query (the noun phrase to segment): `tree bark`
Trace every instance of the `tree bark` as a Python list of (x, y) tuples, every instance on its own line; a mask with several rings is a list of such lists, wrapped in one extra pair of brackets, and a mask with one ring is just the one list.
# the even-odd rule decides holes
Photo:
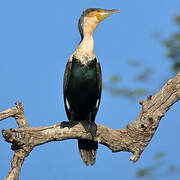
[[(157, 128), (161, 119), (169, 109), (172, 105), (180, 99), (180, 73), (174, 78), (169, 80), (156, 95), (152, 96), (153, 95), (148, 96), (147, 100), (140, 102), (142, 109), (135, 121), (127, 125), (125, 128), (116, 130), (110, 128), (102, 125), (97, 125), (97, 132), (96, 136), (93, 140), (110, 148), (112, 152), (127, 151), (133, 153), (129, 160), (135, 162), (139, 159), (141, 154), (149, 143)], [(9, 117), (14, 117), (17, 123), (19, 128), (17, 129), (2, 130), (2, 134), (7, 142), (12, 143), (12, 150), (14, 151), (14, 155), (11, 161), (11, 168), (8, 175), (5, 179), (8, 180), (18, 180), (19, 174), (23, 163), (26, 157), (27, 157), (34, 147), (51, 141), (60, 141), (70, 139), (87, 139), (92, 140), (92, 137), (89, 133), (88, 134), (80, 123), (72, 128), (62, 128), (60, 123), (58, 124), (46, 127), (30, 127), (25, 117), (22, 103), (17, 102), (15, 107), (0, 112), (0, 121), (5, 119)]]

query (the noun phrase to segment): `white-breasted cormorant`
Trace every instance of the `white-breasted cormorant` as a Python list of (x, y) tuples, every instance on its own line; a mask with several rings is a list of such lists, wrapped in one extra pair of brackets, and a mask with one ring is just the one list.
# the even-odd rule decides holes
[[(84, 10), (79, 20), (79, 31), (81, 35), (81, 40), (78, 46), (68, 61), (65, 69), (63, 87), (64, 91), (64, 99), (65, 109), (70, 123), (64, 121), (61, 126), (65, 127), (66, 126), (71, 127), (81, 122), (86, 131), (91, 133), (92, 137), (95, 137), (97, 129), (95, 122), (95, 117), (97, 113), (99, 107), (101, 96), (102, 85), (102, 81), (101, 68), (98, 60), (94, 52), (94, 41), (92, 35), (98, 24), (100, 22), (108, 16), (114, 13), (120, 12), (117, 10), (108, 10), (97, 8), (89, 8)], [(80, 155), (87, 167), (89, 164), (94, 165), (96, 158), (96, 151), (98, 147), (98, 143), (90, 140), (80, 140), (79, 138), (78, 143)]]

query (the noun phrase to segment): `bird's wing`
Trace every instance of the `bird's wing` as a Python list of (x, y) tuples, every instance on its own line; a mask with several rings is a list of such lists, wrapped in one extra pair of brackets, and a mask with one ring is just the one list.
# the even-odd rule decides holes
[(96, 113), (97, 113), (99, 106), (101, 98), (102, 86), (102, 76), (101, 67), (99, 62), (97, 59), (96, 67), (97, 71), (97, 75), (98, 87), (98, 97), (96, 105), (96, 111), (95, 109)]
[(67, 95), (66, 94), (69, 81), (70, 75), (72, 64), (71, 57), (70, 60), (67, 62), (64, 74), (63, 87), (64, 100), (65, 108), (69, 121), (71, 118), (70, 107), (69, 103), (67, 99)]

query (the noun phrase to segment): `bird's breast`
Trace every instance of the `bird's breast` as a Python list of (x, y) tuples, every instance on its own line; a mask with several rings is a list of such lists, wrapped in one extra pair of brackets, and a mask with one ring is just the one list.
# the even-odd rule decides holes
[(75, 59), (73, 59), (72, 61), (71, 78), (70, 76), (71, 82), (71, 83), (74, 87), (85, 88), (91, 88), (92, 86), (96, 86), (97, 76), (96, 78), (97, 73), (96, 64), (96, 59), (90, 61), (86, 64), (83, 64)]
[(70, 72), (69, 77), (66, 94), (66, 97), (68, 101), (70, 106), (73, 110), (75, 115), (80, 119), (86, 119), (90, 112), (92, 112), (96, 105), (99, 94), (97, 72), (97, 59), (92, 59), (94, 60), (89, 61), (85, 64), (81, 63), (78, 59), (73, 58), (71, 63), (72, 63)]

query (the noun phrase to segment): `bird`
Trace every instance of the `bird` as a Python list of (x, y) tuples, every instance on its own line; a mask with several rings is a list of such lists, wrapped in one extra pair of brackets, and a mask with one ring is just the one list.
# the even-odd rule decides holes
[(80, 42), (74, 52), (70, 57), (66, 65), (65, 72), (64, 71), (63, 89), (64, 101), (65, 109), (69, 122), (62, 122), (61, 125), (63, 127), (72, 127), (79, 123), (82, 124), (86, 132), (91, 134), (93, 138), (90, 140), (82, 139), (78, 139), (78, 146), (80, 155), (83, 161), (87, 165), (94, 165), (96, 161), (96, 152), (98, 148), (98, 143), (92, 140), (96, 136), (97, 129), (97, 125), (95, 123), (95, 118), (100, 104), (102, 88), (102, 78), (101, 67), (97, 57), (94, 52), (94, 46), (93, 33), (96, 28), (100, 22), (110, 15), (120, 11), (116, 9), (109, 10), (98, 8), (88, 8), (83, 11), (79, 20), (78, 26), (81, 37)]

